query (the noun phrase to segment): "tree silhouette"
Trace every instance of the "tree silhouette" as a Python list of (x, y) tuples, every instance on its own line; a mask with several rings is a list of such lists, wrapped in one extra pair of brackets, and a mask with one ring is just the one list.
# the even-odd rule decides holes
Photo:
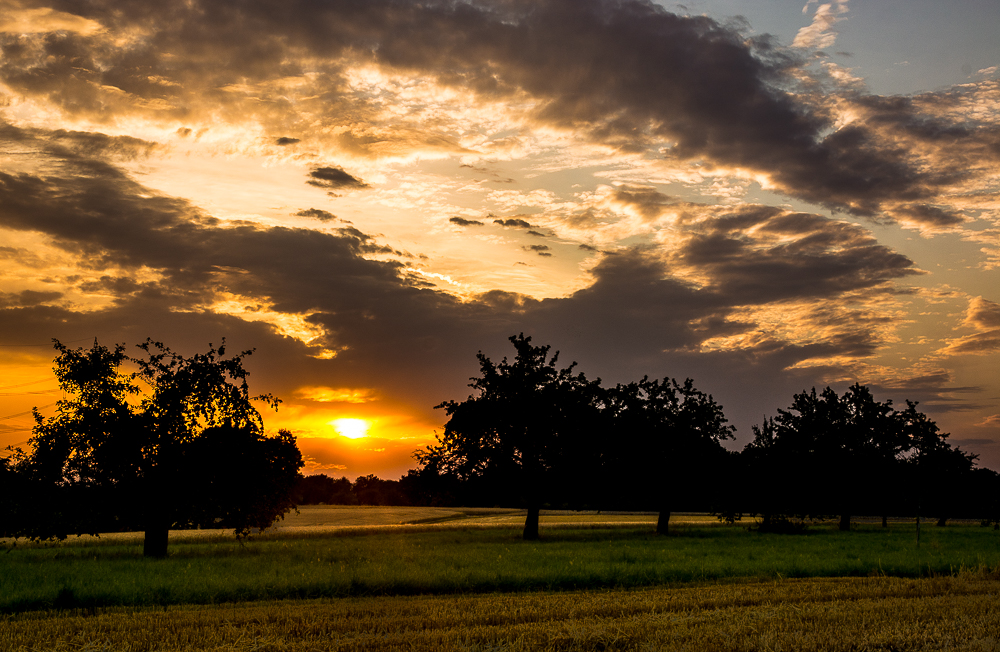
[(470, 379), (474, 393), (463, 402), (445, 401), (436, 407), (444, 409), (449, 418), (438, 444), (416, 453), (417, 460), (462, 481), (482, 480), (519, 498), (529, 508), (522, 537), (529, 540), (537, 539), (540, 506), (553, 490), (553, 484), (562, 471), (560, 467), (571, 455), (568, 450), (577, 435), (575, 429), (581, 421), (577, 410), (598, 394), (593, 390), (600, 381), (589, 382), (582, 374), (572, 374), (575, 363), (564, 369), (557, 369), (558, 352), (549, 358), (549, 346), (532, 347), (531, 338), (521, 334), (509, 338), (517, 352), (512, 363), (505, 356), (500, 363), (494, 363), (481, 352), (477, 356), (480, 366), (480, 376)]
[(734, 428), (728, 425), (721, 406), (712, 397), (695, 388), (692, 379), (686, 379), (682, 385), (674, 379), (652, 380), (644, 377), (640, 382), (617, 386), (608, 392), (607, 406), (610, 416), (612, 436), (608, 438), (608, 464), (613, 468), (611, 475), (619, 485), (639, 494), (631, 499), (654, 507), (659, 513), (656, 530), (660, 534), (668, 534), (671, 511), (695, 495), (703, 499), (712, 482), (708, 478), (726, 455), (720, 442), (731, 437)]
[(959, 448), (953, 448), (947, 440), (950, 435), (941, 432), (936, 423), (917, 410), (917, 403), (907, 400), (907, 410), (900, 414), (908, 440), (910, 452), (907, 471), (910, 477), (909, 485), (920, 512), (934, 514), (937, 518), (937, 525), (944, 526), (950, 515), (956, 511), (960, 502), (966, 498), (964, 489), (972, 484), (972, 472), (978, 455), (966, 453)]
[(345, 477), (335, 479), (325, 474), (318, 474), (299, 478), (293, 493), (293, 499), (297, 505), (334, 504), (357, 504), (357, 498), (352, 491), (352, 483)]
[[(161, 343), (149, 341), (139, 346), (148, 356), (133, 361), (140, 367), (137, 374), (122, 373), (121, 365), (129, 360), (120, 344), (111, 350), (95, 342), (91, 349), (70, 350), (56, 340), (55, 372), (67, 397), (59, 402), (56, 416), (45, 420), (37, 412), (30, 453), (19, 452), (14, 459), (15, 473), (32, 487), (30, 500), (37, 516), (18, 520), (15, 534), (35, 538), (65, 538), (68, 534), (140, 529), (145, 530), (144, 555), (158, 557), (166, 556), (169, 528), (197, 526), (233, 527), (240, 536), (269, 525), (294, 505), (288, 497), (303, 462), (292, 435), (284, 430), (275, 437), (265, 437), (259, 412), (252, 406), (242, 361), (251, 351), (225, 359), (225, 344), (189, 359), (174, 353)], [(134, 380), (146, 381), (152, 391), (143, 394)], [(272, 396), (262, 396), (271, 406), (278, 404)]]
[(778, 447), (775, 451), (785, 462), (793, 462), (805, 468), (808, 476), (799, 487), (809, 499), (808, 515), (839, 514), (839, 530), (850, 530), (851, 514), (865, 503), (870, 503), (879, 489), (888, 489), (878, 481), (891, 472), (898, 457), (907, 448), (907, 441), (900, 422), (889, 401), (883, 403), (875, 400), (867, 387), (855, 383), (842, 397), (828, 387), (819, 395), (815, 389), (795, 395), (789, 410), (780, 410), (776, 418)]
[[(761, 514), (761, 530), (780, 529), (789, 516), (806, 517), (839, 516), (839, 530), (850, 530), (852, 513), (880, 514), (886, 527), (889, 509), (913, 508), (936, 511), (941, 525), (958, 504), (957, 494), (969, 479), (975, 457), (950, 446), (936, 424), (907, 400), (907, 410), (894, 411), (891, 401), (877, 402), (868, 388), (856, 383), (841, 396), (828, 387), (818, 395), (815, 389), (794, 395), (792, 405), (753, 429), (756, 438), (741, 453), (743, 471), (749, 488), (749, 513)], [(748, 504), (743, 502), (727, 511), (738, 515)]]
[(129, 400), (139, 393), (129, 375), (121, 372), (121, 365), (128, 360), (121, 344), (110, 350), (95, 342), (91, 349), (70, 349), (56, 340), (54, 345), (57, 352), (54, 370), (65, 398), (58, 402), (56, 415), (45, 420), (36, 409), (30, 455), (19, 451), (14, 458), (18, 474), (31, 489), (21, 500), (21, 518), (16, 527), (16, 534), (38, 539), (63, 538), (69, 533), (94, 534), (130, 526), (130, 517), (142, 509), (141, 494), (144, 436)]
[(730, 498), (727, 503), (734, 506), (724, 512), (733, 520), (739, 519), (744, 511), (761, 517), (759, 530), (763, 532), (780, 531), (791, 531), (797, 528), (789, 521), (789, 516), (804, 516), (811, 512), (811, 495), (804, 489), (810, 485), (809, 475), (812, 471), (808, 463), (803, 463), (801, 453), (793, 448), (786, 440), (779, 439), (779, 429), (773, 418), (766, 418), (761, 425), (752, 427), (754, 438), (740, 453), (740, 481), (744, 486), (744, 495)]

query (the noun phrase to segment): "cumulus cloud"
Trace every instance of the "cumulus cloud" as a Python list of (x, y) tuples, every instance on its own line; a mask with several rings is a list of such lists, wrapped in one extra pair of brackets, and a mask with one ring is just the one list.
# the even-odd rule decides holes
[(673, 256), (675, 262), (695, 270), (736, 305), (742, 301), (760, 304), (806, 297), (817, 298), (871, 288), (917, 273), (911, 260), (878, 243), (869, 231), (857, 225), (812, 214), (792, 212), (766, 206), (747, 206), (731, 212), (722, 212), (700, 222)]
[[(277, 391), (311, 403), (395, 400), (425, 412), (442, 399), (464, 397), (478, 350), (505, 356), (506, 336), (521, 330), (562, 348), (588, 372), (614, 382), (649, 375), (691, 375), (722, 399), (741, 426), (808, 385), (856, 376), (911, 317), (901, 306), (907, 280), (920, 272), (912, 259), (878, 240), (857, 218), (967, 238), (995, 250), (996, 172), (1000, 159), (999, 82), (981, 79), (957, 88), (903, 97), (870, 96), (844, 68), (808, 65), (801, 48), (829, 48), (848, 3), (808, 3), (816, 13), (790, 49), (750, 33), (746, 25), (676, 15), (647, 0), (540, 0), (325, 3), (260, 0), (242, 3), (165, 0), (154, 5), (96, 0), (21, 11), (0, 18), (0, 83), (38, 117), (21, 125), (0, 124), (0, 226), (6, 237), (0, 260), (23, 275), (0, 299), (0, 327), (12, 336), (100, 334), (137, 342), (152, 334), (204, 346), (204, 333), (225, 333), (260, 347), (259, 362)], [(306, 182), (337, 197), (337, 215), (378, 214), (355, 228), (325, 209), (266, 205), (260, 213), (177, 197), (142, 181), (155, 158), (202, 147), (230, 157), (242, 152), (305, 168)], [(885, 391), (911, 390), (941, 410), (961, 410), (978, 386), (954, 387), (949, 371), (913, 368)], [(971, 300), (962, 327), (940, 356), (997, 351), (996, 304), (981, 297)], [(453, 239), (428, 248), (418, 271), (398, 261), (420, 246), (393, 230), (391, 214)], [(438, 253), (488, 242), (507, 256), (488, 270), (469, 272)], [(559, 239), (569, 253), (534, 267), (509, 256), (553, 256), (550, 245), (525, 245), (496, 226)], [(760, 189), (788, 196), (788, 205), (764, 206), (743, 200)], [(505, 218), (448, 218), (455, 227), (495, 226), (467, 234), (442, 226), (441, 215), (485, 215), (491, 209)], [(525, 191), (497, 189), (521, 158)], [(717, 205), (695, 204), (688, 191), (723, 197)], [(557, 291), (544, 284), (558, 265), (566, 279)], [(54, 115), (72, 128), (44, 128)]]
[(955, 339), (949, 340), (947, 346), (938, 351), (939, 355), (950, 356), (966, 354), (981, 355), (993, 354), (1000, 351), (1000, 304), (980, 297), (970, 299), (963, 325), (977, 332)]
[(623, 205), (634, 207), (644, 219), (650, 220), (658, 217), (663, 213), (664, 209), (676, 203), (674, 199), (664, 194), (651, 186), (644, 186), (623, 184), (615, 188), (612, 200)]
[[(841, 125), (838, 105), (807, 91), (794, 95), (796, 55), (703, 16), (678, 16), (646, 0), (564, 2), (555, 0), (478, 3), (433, 1), (416, 5), (380, 0), (349, 6), (292, 3), (279, 11), (272, 2), (221, 4), (210, 9), (176, 0), (132, 10), (105, 0), (72, 7), (80, 19), (103, 25), (97, 32), (8, 33), (1, 38), (0, 79), (17, 92), (49, 101), (68, 113), (105, 120), (114, 115), (138, 114), (208, 123), (216, 117), (273, 128), (276, 141), (300, 130), (353, 156), (382, 157), (468, 152), (458, 125), (387, 114), (377, 96), (391, 89), (357, 81), (357, 70), (377, 69), (382, 75), (409, 75), (487, 104), (531, 99), (519, 113), (521, 122), (554, 128), (627, 153), (663, 151), (670, 160), (695, 161), (752, 172), (783, 193), (870, 218), (898, 204), (934, 204), (934, 197), (975, 171), (936, 165), (941, 157), (986, 152), (993, 138), (966, 119), (928, 121), (904, 107), (860, 99), (857, 110), (872, 113), (871, 119)], [(848, 8), (846, 1), (819, 5), (812, 24), (795, 39), (800, 46), (825, 47)], [(309, 182), (332, 189), (361, 188), (365, 183), (338, 168), (316, 168)], [(900, 134), (919, 140), (928, 147), (898, 147)], [(110, 40), (111, 33), (146, 34), (143, 39)], [(336, 128), (321, 133), (310, 127), (319, 119)], [(402, 99), (419, 115), (426, 101)], [(226, 65), (200, 66), (206, 59)], [(931, 130), (941, 134), (933, 148)], [(983, 163), (997, 159), (995, 149)]]
[(965, 321), (966, 325), (982, 330), (1000, 329), (1000, 304), (987, 300), (982, 297), (975, 297), (970, 301)]
[[(540, 341), (565, 342), (572, 356), (591, 363), (590, 373), (618, 380), (689, 364), (705, 341), (750, 333), (759, 326), (738, 312), (739, 306), (763, 306), (808, 298), (830, 302), (853, 292), (874, 288), (911, 273), (910, 261), (875, 243), (861, 227), (818, 216), (762, 207), (706, 213), (696, 218), (697, 227), (671, 257), (650, 246), (605, 253), (591, 272), (594, 283), (563, 298), (537, 300), (514, 293), (495, 291), (465, 301), (410, 279), (399, 261), (368, 259), (371, 254), (393, 255), (392, 250), (352, 226), (328, 234), (306, 229), (238, 223), (229, 226), (183, 200), (151, 192), (113, 166), (52, 150), (50, 156), (60, 156), (57, 175), (0, 173), (0, 228), (43, 233), (64, 251), (85, 257), (97, 276), (86, 283), (64, 279), (75, 291), (113, 293), (118, 300), (103, 310), (80, 313), (48, 304), (57, 295), (34, 295), (8, 302), (0, 318), (10, 335), (44, 333), (60, 336), (71, 321), (73, 328), (139, 341), (149, 334), (199, 343), (194, 334), (220, 333), (260, 343), (261, 361), (277, 385), (369, 388), (382, 396), (406, 396), (423, 410), (449, 396), (460, 396), (481, 347), (502, 355), (506, 336), (516, 332), (536, 333)], [(873, 335), (846, 323), (841, 328), (854, 333), (811, 348), (778, 338), (710, 355), (721, 371), (698, 374), (713, 384), (739, 368), (799, 377), (802, 372), (787, 369), (818, 354), (867, 355)], [(525, 250), (547, 255), (548, 245), (528, 245)], [(155, 281), (142, 281), (143, 270), (155, 270)], [(24, 142), (46, 139), (17, 132)], [(324, 350), (334, 354), (328, 361), (314, 357)], [(701, 276), (685, 278), (684, 269), (698, 270)], [(399, 370), (387, 378), (382, 369)]]

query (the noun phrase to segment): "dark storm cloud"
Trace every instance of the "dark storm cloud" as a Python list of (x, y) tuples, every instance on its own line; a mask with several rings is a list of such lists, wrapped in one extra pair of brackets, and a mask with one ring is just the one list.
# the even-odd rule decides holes
[[(868, 355), (880, 336), (830, 311), (812, 316), (832, 334), (824, 342), (799, 346), (772, 336), (739, 349), (704, 353), (699, 349), (708, 339), (753, 333), (759, 325), (735, 312), (736, 307), (819, 297), (834, 305), (845, 292), (876, 291), (909, 270), (909, 262), (874, 244), (865, 230), (819, 216), (758, 207), (715, 214), (704, 208), (697, 229), (674, 260), (656, 248), (631, 248), (604, 254), (592, 271), (593, 284), (566, 297), (540, 300), (495, 290), (464, 301), (416, 281), (400, 262), (365, 258), (373, 253), (393, 255), (393, 251), (352, 226), (327, 233), (306, 229), (223, 223), (183, 200), (157, 194), (106, 162), (50, 147), (44, 173), (0, 173), (0, 228), (42, 233), (63, 250), (86, 256), (90, 279), (75, 281), (77, 291), (113, 297), (112, 305), (83, 313), (47, 304), (55, 295), (7, 302), (0, 312), (0, 328), (12, 337), (77, 339), (98, 334), (102, 342), (139, 342), (149, 335), (200, 349), (225, 334), (234, 347), (259, 347), (253, 362), (266, 380), (263, 390), (287, 396), (304, 384), (372, 388), (434, 419), (430, 408), (442, 400), (467, 396), (467, 378), (475, 373), (478, 349), (496, 358), (511, 354), (506, 337), (521, 331), (564, 351), (564, 361), (580, 360), (582, 371), (613, 384), (648, 376), (695, 376), (699, 387), (715, 393), (744, 432), (769, 407), (783, 407), (792, 393), (812, 384), (828, 369), (792, 369), (795, 364), (814, 357)], [(300, 318), (321, 331), (311, 347), (266, 324), (217, 313), (209, 307), (220, 292)], [(672, 275), (683, 264), (702, 270), (706, 281), (698, 287)], [(8, 131), (23, 146), (45, 147), (45, 137)], [(310, 357), (322, 346), (338, 354), (329, 361)], [(973, 310), (974, 320), (989, 322), (992, 314), (989, 307)], [(545, 255), (546, 244), (528, 249)]]
[(313, 208), (298, 211), (295, 215), (301, 217), (309, 217), (317, 219), (323, 222), (339, 220), (334, 214), (333, 214), (325, 210)]
[[(360, 154), (374, 156), (393, 140), (458, 151), (458, 145), (440, 134), (360, 127), (379, 113), (379, 106), (351, 91), (340, 68), (355, 61), (425, 75), (496, 101), (527, 94), (538, 101), (531, 119), (625, 151), (643, 152), (668, 145), (665, 155), (674, 160), (695, 160), (764, 173), (781, 192), (859, 215), (875, 216), (888, 203), (926, 204), (944, 187), (975, 173), (957, 163), (980, 154), (995, 162), (1000, 152), (1000, 137), (965, 118), (928, 117), (935, 104), (957, 102), (954, 92), (908, 98), (850, 97), (865, 119), (837, 127), (832, 109), (791, 74), (801, 63), (768, 38), (749, 38), (738, 24), (724, 25), (703, 16), (678, 16), (647, 0), (513, 0), (482, 2), (376, 0), (317, 4), (308, 0), (257, 0), (245, 3), (165, 1), (154, 5), (100, 0), (84, 4), (63, 0), (56, 7), (100, 22), (108, 31), (85, 35), (68, 32), (3, 36), (0, 77), (19, 93), (45, 97), (71, 113), (103, 117), (129, 111), (155, 112), (173, 118), (219, 110), (236, 118), (254, 116), (263, 124), (306, 128), (315, 118), (307, 111), (300, 116), (280, 80), (303, 74), (306, 59), (315, 75), (310, 91), (331, 123), (356, 125), (334, 137), (341, 146)], [(120, 45), (106, 39), (106, 33), (142, 33), (148, 36)], [(922, 158), (905, 140), (933, 145), (943, 150)]]
[(282, 146), (292, 145), (301, 142), (299, 138), (285, 137), (280, 137), (275, 140), (275, 144)]
[(313, 169), (308, 176), (312, 177), (306, 183), (317, 187), (329, 189), (362, 189), (370, 187), (365, 182), (351, 175), (339, 167), (319, 167)]
[(915, 205), (904, 205), (893, 211), (896, 217), (910, 220), (924, 226), (935, 227), (946, 227), (955, 226), (966, 221), (964, 217), (952, 211), (925, 204), (917, 204)]
[(459, 217), (458, 216), (449, 218), (449, 222), (456, 225), (464, 227), (471, 226), (483, 226), (484, 222), (476, 220), (471, 220)]
[(494, 223), (505, 227), (514, 228), (532, 229), (534, 226), (525, 220), (517, 218), (509, 218), (507, 219), (494, 219)]
[[(676, 260), (706, 273), (712, 286), (734, 304), (760, 304), (796, 299), (832, 297), (848, 292), (882, 286), (893, 280), (918, 273), (908, 258), (877, 242), (870, 232), (856, 225), (810, 214), (790, 213), (768, 207), (751, 206), (708, 220), (695, 231), (676, 254)], [(756, 226), (752, 234), (747, 231)]]
[(6, 293), (0, 292), (0, 308), (17, 307), (27, 307), (36, 306), (48, 303), (58, 299), (62, 296), (62, 292), (42, 292), (29, 290), (25, 290), (19, 293)]
[(145, 289), (151, 289), (154, 293), (158, 290), (156, 284), (140, 284), (131, 278), (127, 277), (105, 275), (94, 281), (84, 281), (78, 285), (79, 289), (87, 293), (103, 293), (110, 294), (120, 301), (124, 298), (132, 297)]

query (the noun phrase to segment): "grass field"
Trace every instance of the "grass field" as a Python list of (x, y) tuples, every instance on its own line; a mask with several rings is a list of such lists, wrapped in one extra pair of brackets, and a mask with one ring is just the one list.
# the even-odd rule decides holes
[[(969, 525), (925, 529), (917, 549), (912, 525), (862, 526), (847, 534), (822, 526), (800, 535), (763, 535), (737, 526), (709, 525), (700, 517), (681, 517), (671, 537), (652, 535), (653, 515), (551, 513), (544, 515), (541, 542), (520, 540), (520, 513), (510, 510), (409, 511), (329, 507), (303, 511), (278, 529), (241, 544), (219, 531), (172, 533), (170, 556), (163, 560), (143, 559), (140, 538), (133, 535), (73, 539), (57, 544), (22, 544), (1, 554), (0, 558), (0, 649), (274, 649), (412, 649), (518, 649), (658, 649), (665, 645), (702, 649), (999, 649), (1000, 532)], [(833, 635), (869, 641), (860, 647), (830, 647)], [(143, 632), (124, 645), (128, 631)]]
[(478, 527), (352, 528), (332, 533), (321, 527), (311, 534), (278, 532), (241, 543), (229, 537), (177, 538), (166, 560), (144, 559), (139, 539), (86, 541), (21, 546), (0, 556), (0, 613), (49, 608), (199, 604), (255, 600), (433, 593), (583, 589), (645, 586), (751, 578), (758, 579), (883, 575), (917, 577), (951, 573), (962, 568), (1000, 568), (1000, 536), (991, 529), (972, 526), (927, 529), (920, 548), (916, 547), (912, 529), (863, 527), (847, 533), (821, 527), (803, 535), (762, 535), (739, 527), (678, 526), (670, 537), (655, 536), (649, 527), (585, 528), (549, 527), (539, 542), (522, 542), (517, 527)]

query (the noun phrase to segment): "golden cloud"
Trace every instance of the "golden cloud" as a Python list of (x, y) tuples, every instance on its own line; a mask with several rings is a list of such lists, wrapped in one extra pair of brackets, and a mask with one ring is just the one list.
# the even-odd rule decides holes
[(300, 387), (296, 392), (296, 396), (302, 399), (325, 403), (345, 403), (360, 404), (376, 400), (377, 396), (376, 392), (371, 389), (334, 388), (319, 386)]

